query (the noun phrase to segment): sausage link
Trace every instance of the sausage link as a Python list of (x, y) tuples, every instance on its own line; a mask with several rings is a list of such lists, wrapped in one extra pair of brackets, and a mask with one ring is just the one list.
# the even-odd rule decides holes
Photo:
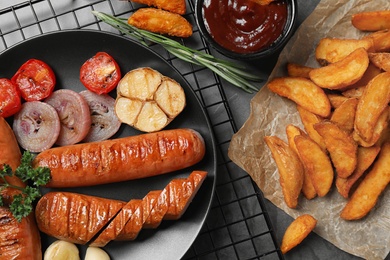
[(60, 147), (50, 149), (38, 154), (33, 163), (34, 167), (45, 166), (51, 168), (51, 180), (47, 186), (50, 187), (71, 187), (88, 186), (144, 178), (179, 170), (193, 165), (200, 161), (204, 157), (205, 151), (205, 145), (202, 136), (197, 132), (191, 129), (174, 129), (111, 140)]
[(68, 192), (49, 192), (42, 197), (38, 202), (35, 211), (36, 220), (40, 231), (59, 239), (78, 244), (84, 244), (91, 240), (102, 228), (106, 226), (109, 222), (121, 209), (126, 203), (122, 201), (108, 199)]
[(134, 199), (126, 202), (67, 192), (50, 192), (46, 194), (38, 201), (35, 212), (36, 217), (39, 229), (43, 232), (56, 238), (78, 244), (84, 244), (88, 243), (92, 246), (102, 247), (114, 240), (134, 240), (138, 235), (142, 228), (157, 228), (163, 219), (179, 219), (185, 211), (207, 176), (207, 172), (203, 171), (193, 171), (187, 179), (174, 179), (162, 190), (150, 191), (142, 200)]
[[(16, 138), (13, 131), (10, 126), (4, 118), (0, 116), (0, 169), (3, 169), (3, 164), (7, 164), (11, 167), (14, 172), (20, 164), (22, 155)], [(21, 180), (15, 176), (7, 176), (5, 177), (10, 184), (21, 187), (25, 187), (27, 185)]]
[[(20, 222), (15, 218), (7, 205), (0, 207), (0, 260), (17, 259), (23, 259), (40, 260), (42, 259), (41, 244), (41, 239), (39, 231), (34, 218), (34, 214), (32, 213), (22, 219)], [(6, 188), (1, 191), (1, 195), (5, 204), (11, 203), (14, 195), (20, 194), (20, 191), (12, 188)]]

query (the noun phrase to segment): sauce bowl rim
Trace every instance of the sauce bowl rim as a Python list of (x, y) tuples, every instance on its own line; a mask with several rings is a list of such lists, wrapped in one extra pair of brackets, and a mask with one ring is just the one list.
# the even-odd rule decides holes
[(297, 0), (285, 0), (287, 3), (287, 14), (286, 23), (281, 34), (271, 45), (256, 52), (246, 53), (240, 53), (229, 50), (223, 47), (213, 39), (206, 28), (204, 21), (202, 12), (204, 0), (195, 0), (195, 15), (196, 23), (201, 35), (209, 44), (209, 45), (222, 54), (230, 58), (242, 60), (248, 60), (259, 59), (268, 57), (272, 55), (281, 49), (291, 37), (294, 31), (297, 15)]

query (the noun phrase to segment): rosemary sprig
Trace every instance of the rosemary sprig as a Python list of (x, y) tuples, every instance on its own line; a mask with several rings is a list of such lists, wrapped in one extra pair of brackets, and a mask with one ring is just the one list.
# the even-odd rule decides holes
[(162, 35), (137, 28), (127, 23), (126, 19), (117, 17), (96, 11), (92, 11), (93, 14), (102, 21), (115, 28), (124, 34), (133, 37), (143, 44), (148, 46), (145, 40), (159, 44), (173, 55), (182, 60), (188, 62), (201, 66), (207, 67), (215, 73), (237, 87), (249, 93), (253, 91), (258, 91), (258, 88), (250, 81), (255, 81), (262, 82), (262, 78), (246, 71), (244, 66), (233, 62), (217, 58), (207, 53), (192, 49), (183, 45), (176, 41)]

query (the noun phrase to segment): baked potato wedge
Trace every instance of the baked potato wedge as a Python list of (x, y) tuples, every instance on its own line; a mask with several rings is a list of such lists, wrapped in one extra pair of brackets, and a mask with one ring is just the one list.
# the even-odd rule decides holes
[(311, 112), (320, 116), (325, 117), (329, 116), (331, 111), (331, 106), (328, 98), (323, 89), (322, 89), (310, 80), (302, 77), (280, 77), (272, 80), (267, 84), (268, 88), (273, 92), (281, 96), (289, 99)]
[(323, 88), (334, 90), (344, 89), (360, 80), (363, 76), (369, 65), (369, 60), (367, 51), (363, 48), (358, 48), (344, 58), (338, 61), (323, 67), (317, 68), (310, 71), (309, 75), (311, 80), (317, 85)]
[(313, 68), (303, 65), (295, 63), (288, 63), (287, 66), (287, 72), (288, 76), (293, 77), (300, 77), (309, 78), (309, 73)]
[(132, 0), (130, 1), (151, 6), (161, 9), (171, 12), (176, 13), (181, 15), (185, 14), (186, 10), (186, 1), (184, 0)]
[(377, 160), (374, 164), (373, 167), (364, 178), (355, 191), (341, 212), (340, 217), (346, 220), (357, 220), (362, 218), (366, 216), (373, 208), (376, 204), (381, 194), (390, 182), (390, 142), (388, 142), (383, 144)]
[[(303, 130), (296, 126), (289, 123), (286, 127), (286, 133), (288, 141), (289, 146), (299, 155), (297, 148), (295, 144), (295, 136), (300, 135), (307, 135)], [(304, 178), (302, 188), (302, 192), (306, 199), (312, 199), (316, 197), (317, 195), (316, 191), (314, 187), (311, 179), (309, 175), (304, 168)]]
[(365, 86), (360, 86), (362, 87), (357, 87), (346, 90), (341, 93), (342, 96), (349, 98), (360, 98), (365, 88)]
[(378, 11), (370, 11), (357, 13), (352, 15), (351, 20), (352, 25), (356, 28), (362, 31), (378, 31), (386, 29), (390, 29), (390, 10), (382, 10)]
[(341, 93), (328, 93), (327, 95), (330, 101), (331, 105), (332, 108), (335, 109), (337, 108), (343, 103), (347, 100), (348, 100), (348, 97), (345, 96), (340, 94)]
[(119, 82), (117, 88), (117, 96), (115, 104), (115, 111), (120, 121), (129, 125), (143, 132), (153, 132), (161, 130), (183, 111), (186, 104), (186, 99), (184, 91), (178, 82), (170, 78), (165, 76), (153, 69), (145, 67), (132, 70), (127, 73)]
[(373, 47), (372, 49), (368, 49), (368, 52), (386, 52), (390, 51), (390, 30), (388, 29), (385, 30), (377, 31), (370, 34), (364, 37), (363, 39), (371, 39), (373, 43)]
[(361, 79), (359, 80), (355, 83), (347, 87), (349, 88), (341, 93), (345, 96), (352, 97), (360, 97), (360, 95), (358, 96), (349, 96), (346, 94), (350, 93), (348, 91), (352, 89), (352, 90), (350, 94), (351, 95), (354, 91), (353, 89), (357, 89), (357, 93), (353, 93), (356, 94), (358, 94), (358, 89), (363, 89), (369, 82), (371, 80), (376, 76), (384, 71), (381, 70), (381, 69), (376, 66), (371, 62), (370, 62), (367, 68), (367, 69)]
[(323, 137), (327, 150), (329, 153), (332, 162), (336, 170), (338, 176), (342, 178), (346, 178), (352, 174), (356, 167), (357, 161), (357, 144), (350, 134), (349, 134), (330, 121), (324, 121), (314, 125), (314, 129)]
[(283, 236), (281, 246), (281, 251), (284, 255), (293, 248), (300, 244), (312, 231), (316, 227), (317, 221), (314, 217), (308, 214), (303, 214), (305, 215), (298, 216), (287, 228)]
[(357, 98), (350, 98), (346, 100), (341, 104), (341, 105), (334, 109), (334, 110), (330, 119), (330, 121), (334, 123), (343, 130), (347, 132), (348, 133), (352, 133), (354, 128), (354, 122), (358, 100)]
[(277, 166), (279, 173), (279, 181), (281, 186), (285, 201), (287, 206), (291, 208), (296, 208), (298, 204), (298, 200), (302, 188), (304, 175), (303, 174), (303, 167), (301, 162), (297, 154), (289, 146), (289, 145), (278, 137), (274, 136), (265, 136), (264, 140), (266, 144), (269, 148)]
[(329, 191), (333, 183), (334, 175), (333, 167), (330, 160), (328, 156), (315, 141), (308, 137), (303, 135), (297, 135), (294, 139), (298, 151), (299, 157), (304, 167), (311, 179), (316, 192), (319, 197), (324, 197)]
[(379, 118), (374, 127), (372, 136), (370, 140), (369, 141), (365, 141), (356, 131), (353, 131), (352, 135), (355, 141), (361, 146), (366, 147), (370, 147), (377, 144), (381, 139), (385, 137), (389, 129), (388, 130), (390, 111), (390, 107), (387, 107), (382, 113), (379, 117)]
[(156, 33), (162, 34), (166, 34), (171, 36), (180, 37), (186, 38), (191, 36), (193, 32), (191, 24), (182, 16), (178, 14), (163, 10), (154, 8), (141, 8), (136, 11), (130, 16), (127, 23), (138, 28)]
[(390, 53), (385, 52), (382, 52), (378, 53), (371, 53), (367, 54), (369, 55), (370, 62), (380, 69), (381, 70), (390, 72)]
[(383, 72), (372, 79), (366, 87), (358, 103), (355, 117), (354, 128), (357, 134), (365, 141), (370, 141), (373, 135), (375, 127), (380, 116), (388, 105), (390, 100), (390, 72)]
[(325, 143), (322, 136), (314, 129), (314, 125), (317, 123), (321, 122), (325, 119), (313, 113), (298, 105), (297, 108), (299, 115), (305, 130), (309, 137), (318, 144), (323, 151), (326, 151), (326, 148)]
[(357, 49), (363, 48), (369, 52), (374, 51), (374, 41), (373, 37), (367, 37), (360, 39), (352, 39), (330, 38), (322, 38), (316, 47), (315, 52), (315, 56), (320, 65), (325, 66), (331, 63), (334, 63), (344, 59), (346, 57), (351, 53)]
[(336, 187), (340, 195), (341, 195), (345, 198), (349, 198), (350, 191), (354, 185), (361, 177), (367, 169), (371, 166), (378, 154), (380, 150), (380, 146), (373, 146), (368, 148), (359, 146), (357, 154), (357, 165), (355, 170), (350, 176), (346, 178), (342, 178), (337, 176), (335, 181)]

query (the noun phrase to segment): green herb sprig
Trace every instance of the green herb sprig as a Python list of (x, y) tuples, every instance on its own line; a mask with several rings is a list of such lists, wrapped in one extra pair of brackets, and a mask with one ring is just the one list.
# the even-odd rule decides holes
[[(33, 155), (27, 151), (22, 154), (21, 163), (17, 169), (13, 173), (10, 166), (4, 163), (2, 170), (0, 170), (0, 177), (3, 183), (0, 184), (0, 191), (7, 188), (12, 188), (17, 189), (21, 191), (21, 193), (13, 196), (13, 200), (9, 206), (11, 212), (16, 219), (20, 222), (23, 218), (27, 216), (32, 212), (33, 208), (33, 204), (35, 200), (41, 196), (39, 187), (45, 185), (49, 182), (50, 178), (50, 169), (46, 167), (42, 167), (32, 168)], [(10, 184), (9, 183), (6, 178), (8, 176), (10, 177), (15, 176), (19, 178), (24, 182), (30, 184), (25, 187), (21, 187)], [(0, 196), (0, 206), (3, 206), (4, 204), (2, 196)]]
[(148, 46), (145, 40), (159, 44), (167, 50), (171, 54), (184, 61), (208, 68), (221, 77), (235, 86), (249, 93), (253, 91), (258, 91), (258, 88), (250, 81), (255, 81), (260, 82), (264, 80), (262, 78), (246, 71), (245, 67), (237, 63), (217, 58), (211, 55), (185, 46), (174, 40), (159, 34), (140, 29), (128, 24), (126, 19), (117, 17), (96, 11), (92, 11), (93, 14), (102, 21), (115, 28), (124, 34), (133, 37), (143, 44)]

